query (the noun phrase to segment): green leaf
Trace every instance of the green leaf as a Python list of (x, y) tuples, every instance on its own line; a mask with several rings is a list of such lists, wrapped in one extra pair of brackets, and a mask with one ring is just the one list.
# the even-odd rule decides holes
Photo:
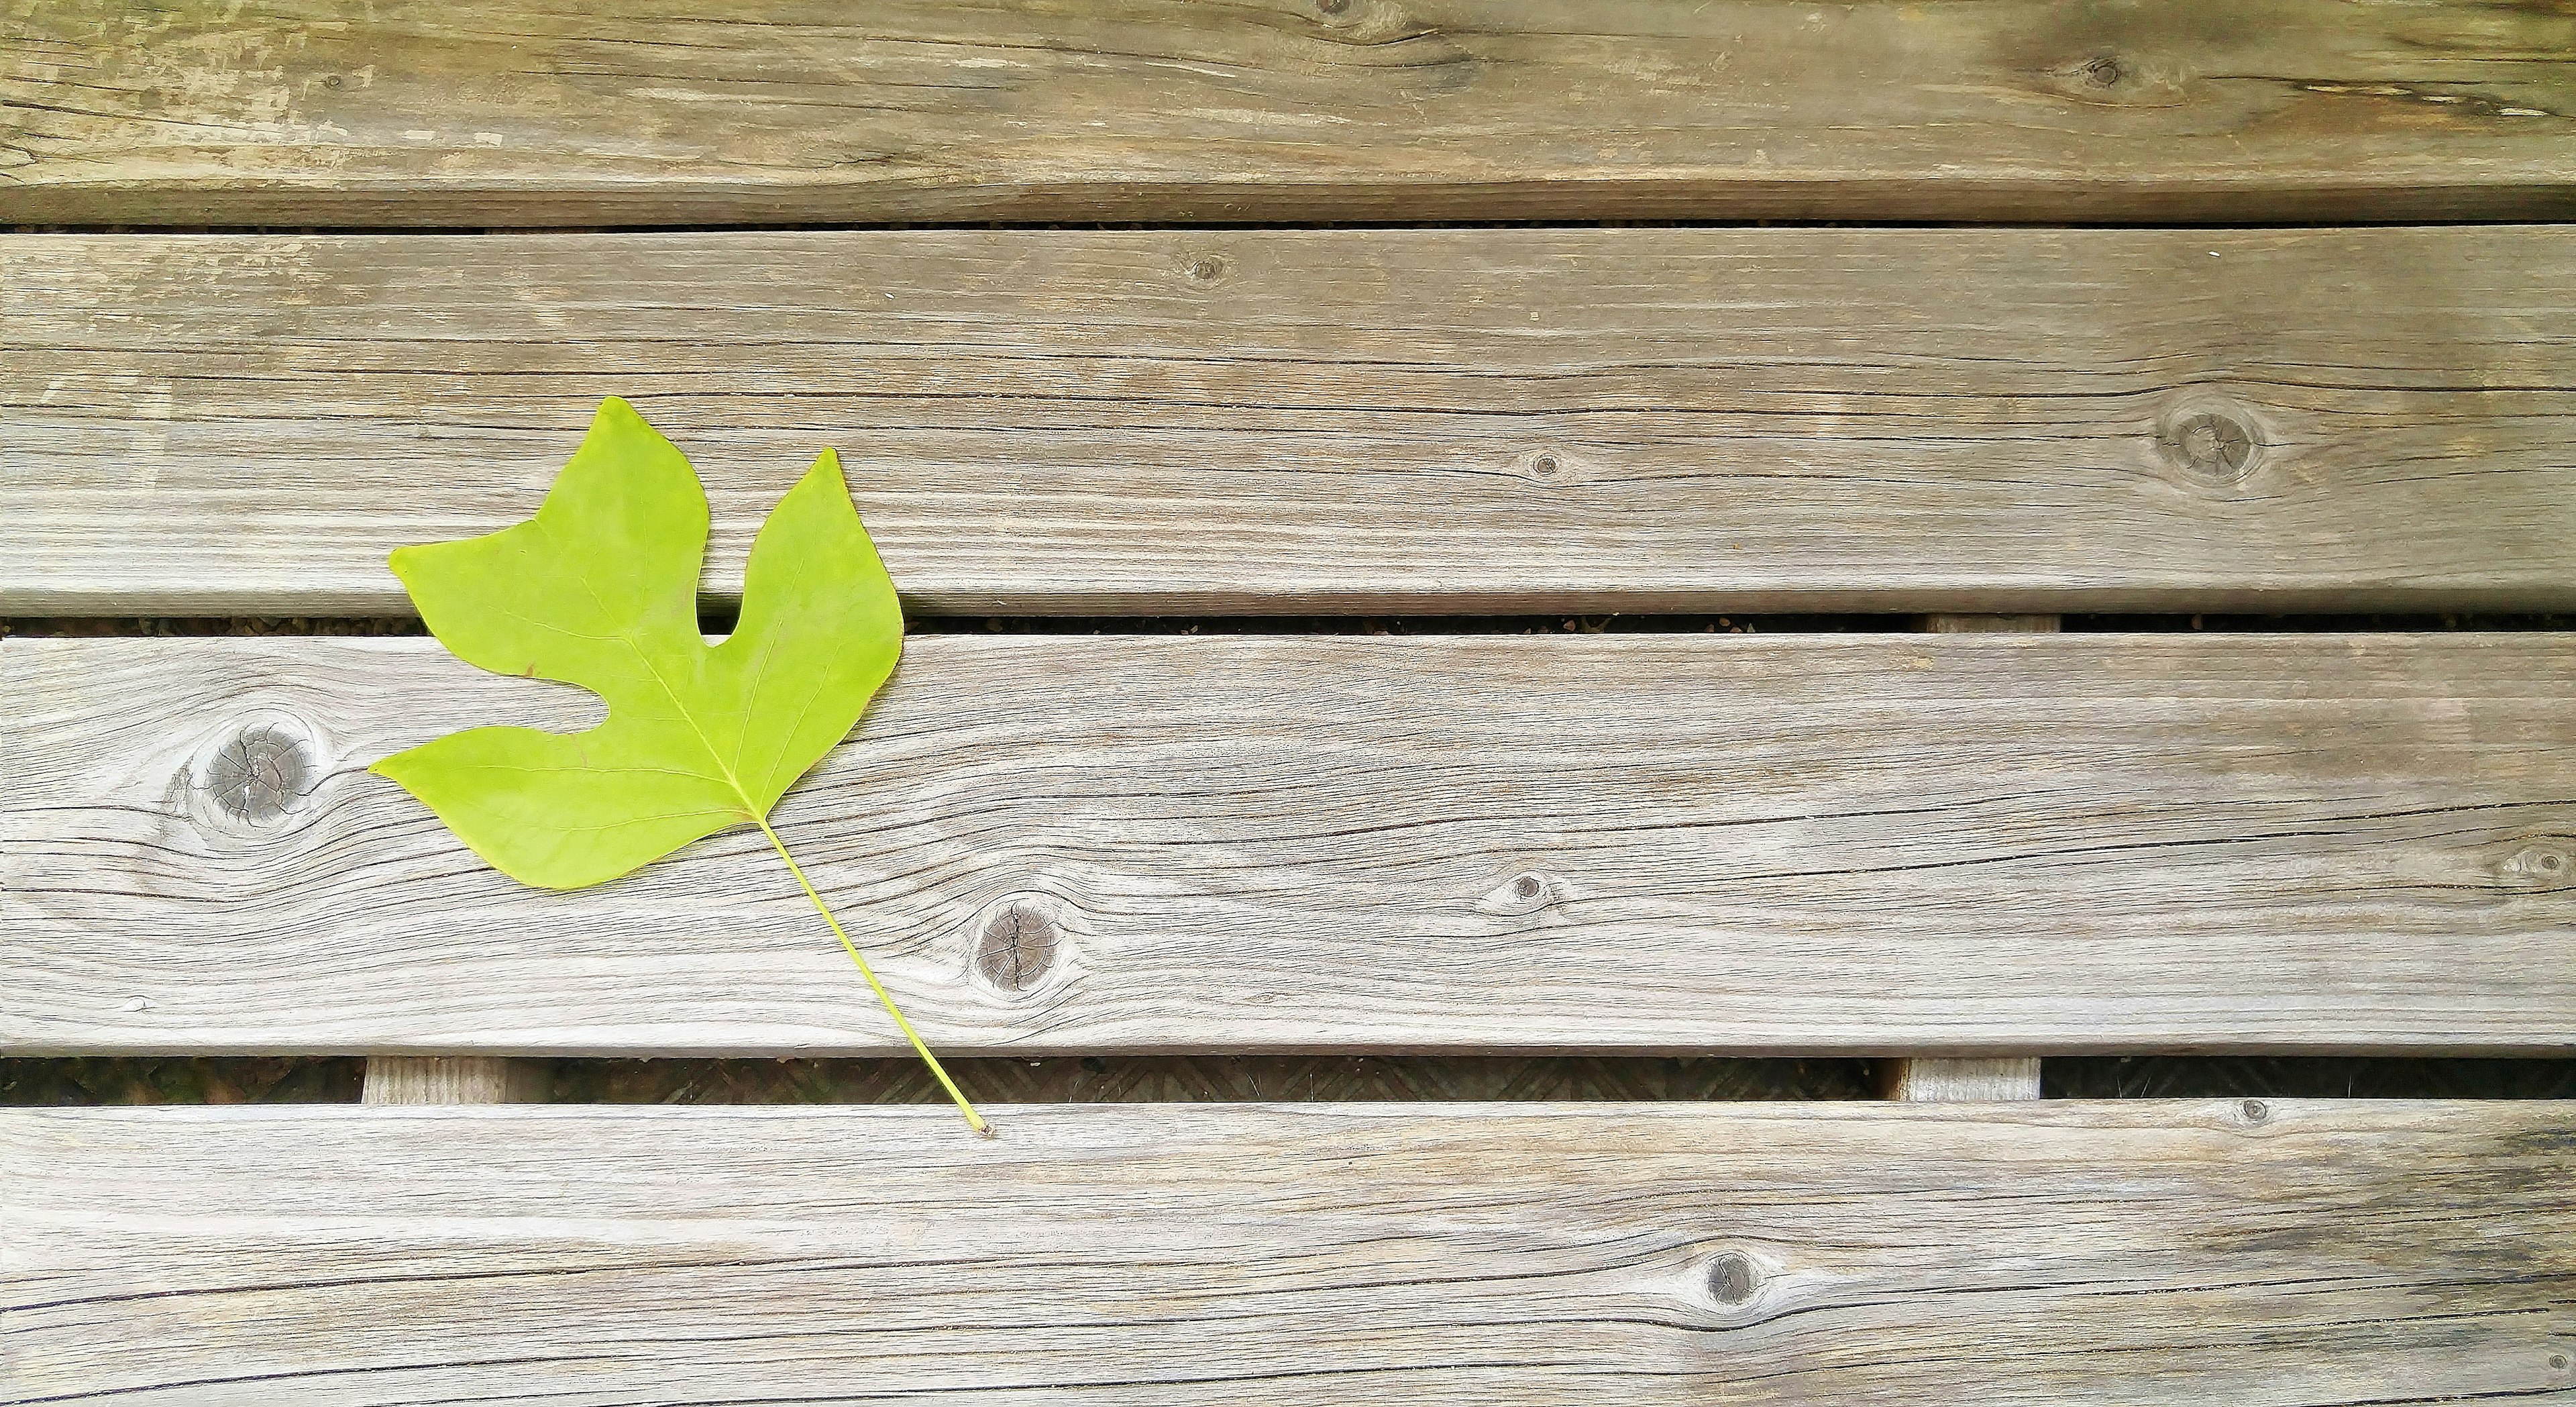
[(765, 521), (748, 560), (740, 620), (734, 634), (711, 648), (698, 631), (696, 596), (710, 516), (702, 486), (685, 458), (622, 400), (609, 398), (533, 519), (487, 537), (398, 549), (390, 560), (432, 632), (457, 656), (491, 672), (575, 683), (601, 696), (609, 711), (599, 727), (571, 735), (514, 727), (472, 728), (380, 760), (371, 767), (423, 800), (467, 845), (504, 872), (530, 885), (569, 890), (612, 880), (700, 838), (743, 823), (758, 827), (902, 1031), (978, 1133), (992, 1132), (940, 1065), (766, 819), (781, 796), (849, 731), (900, 658), (902, 623), (896, 593), (855, 513), (834, 452), (826, 450)]
[(764, 523), (749, 558), (738, 630), (713, 648), (699, 634), (696, 594), (710, 516), (704, 492), (687, 459), (622, 400), (608, 399), (533, 520), (485, 537), (398, 549), (390, 560), (432, 632), (459, 657), (489, 671), (575, 683), (601, 696), (609, 711), (600, 727), (570, 735), (507, 726), (470, 729), (384, 759), (373, 766), (431, 807), (465, 843), (505, 873), (531, 885), (575, 889), (619, 877), (700, 837), (764, 820), (786, 790), (847, 734), (900, 657), (902, 624), (896, 593), (854, 510), (835, 454), (827, 449)]

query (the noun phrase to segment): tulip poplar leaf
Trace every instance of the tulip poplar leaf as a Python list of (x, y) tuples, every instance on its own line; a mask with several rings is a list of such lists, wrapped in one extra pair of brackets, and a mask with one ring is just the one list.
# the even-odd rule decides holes
[(489, 536), (397, 549), (390, 561), (431, 631), (458, 657), (487, 671), (579, 684), (608, 704), (605, 723), (575, 735), (508, 726), (469, 729), (394, 755), (374, 765), (433, 809), (464, 842), (500, 870), (531, 885), (577, 889), (619, 877), (704, 836), (764, 820), (786, 790), (849, 732), (901, 653), (902, 621), (895, 591), (854, 510), (835, 453), (825, 450), (764, 523), (749, 557), (737, 630), (713, 647), (700, 634), (697, 591), (710, 518), (707, 497), (687, 459), (622, 400), (608, 400), (533, 519)]
[(836, 453), (825, 449), (760, 527), (748, 560), (737, 629), (713, 646), (700, 633), (697, 592), (710, 521), (708, 499), (689, 461), (622, 399), (607, 399), (533, 519), (487, 536), (397, 549), (390, 561), (431, 632), (458, 657), (489, 672), (576, 684), (606, 702), (606, 720), (578, 734), (502, 726), (470, 728), (384, 758), (371, 767), (425, 803), (468, 847), (504, 873), (534, 887), (575, 890), (621, 877), (694, 841), (736, 826), (758, 826), (944, 1085), (948, 1080), (767, 821), (779, 798), (849, 733), (900, 657), (903, 630), (897, 594), (854, 509)]

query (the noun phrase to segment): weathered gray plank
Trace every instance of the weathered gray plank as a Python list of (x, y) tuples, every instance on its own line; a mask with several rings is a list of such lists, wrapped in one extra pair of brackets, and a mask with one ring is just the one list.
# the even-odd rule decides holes
[(407, 612), (383, 555), (401, 543), (489, 531), (532, 511), (601, 395), (626, 394), (698, 457), (717, 506), (709, 589), (730, 595), (754, 525), (822, 444), (839, 445), (862, 510), (910, 604), (929, 611), (2411, 609), (2576, 607), (2576, 339), (2576, 229), (2261, 232), (1716, 230), (894, 233), (464, 237), (25, 237), (0, 239), (0, 413), (10, 431), (0, 462), (0, 613)]
[[(1891, 1059), (1878, 1065), (1878, 1093), (1894, 1100), (2033, 1100), (2040, 1097), (2040, 1064), (2037, 1057), (1985, 1057), (1981, 1059)], [(2057, 616), (1943, 616), (1922, 617), (1922, 628), (1935, 634), (2044, 634), (2059, 628)]]
[(0, 19), (0, 222), (554, 225), (960, 220), (1425, 220), (1637, 217), (2215, 221), (2564, 217), (2576, 204), (2569, 160), (2576, 20), (2558, 7), (2497, 0), (2391, 6), (2288, 0), (2071, 7), (2043, 0), (1953, 5), (1612, 2), (1568, 10), (1536, 0), (1134, 0), (1092, 5), (821, 4), (808, 0), (597, 14), (528, 0), (384, 0), (359, 13), (325, 0), (200, 0), (141, 12), (120, 0), (44, 0)]
[(551, 1074), (551, 1062), (480, 1057), (440, 1057), (390, 1056), (367, 1060), (361, 1102), (377, 1105), (544, 1103)]
[[(1878, 1073), (1882, 1097), (1911, 1101), (2033, 1099), (2041, 1097), (2043, 1069), (2039, 1057), (2010, 1057), (1897, 1059), (1879, 1062)], [(2051, 633), (2061, 628), (2055, 615), (1930, 614), (1920, 619), (1920, 628), (1938, 634), (1993, 633)]]
[(1885, 1061), (1880, 1085), (1883, 1098), (1920, 1102), (2038, 1099), (2042, 1091), (2042, 1061), (2035, 1057), (1992, 1057), (1984, 1058), (1922, 1058)]
[(18, 1400), (143, 1407), (542, 1401), (555, 1407), (823, 1402), (1736, 1404), (1850, 1402), (2381, 1404), (2550, 1397), (2576, 1390), (2576, 1117), (2561, 1103), (2227, 1101), (1978, 1106), (1810, 1105), (1019, 1106), (996, 1110), (997, 1142), (968, 1138), (944, 1110), (816, 1108), (105, 1109), (0, 1112), (0, 1314)]
[(1918, 625), (1921, 629), (1937, 634), (1988, 633), (2049, 633), (2061, 629), (2060, 617), (2052, 614), (2021, 614), (2017, 615), (1934, 613), (1922, 617)]
[[(857, 733), (779, 812), (779, 825), (934, 1043), (960, 1053), (1293, 1048), (1983, 1055), (2135, 1049), (2569, 1051), (2576, 1022), (2576, 643), (2566, 634), (2450, 636), (2041, 636), (923, 637)], [(0, 854), (0, 1049), (26, 1052), (352, 1050), (378, 1054), (898, 1052), (901, 1045), (757, 835), (715, 838), (623, 882), (576, 894), (530, 893), (488, 869), (365, 762), (469, 723), (580, 726), (596, 712), (576, 691), (477, 674), (424, 641), (309, 638), (0, 641), (11, 723)], [(223, 787), (248, 745), (284, 759), (256, 788)]]

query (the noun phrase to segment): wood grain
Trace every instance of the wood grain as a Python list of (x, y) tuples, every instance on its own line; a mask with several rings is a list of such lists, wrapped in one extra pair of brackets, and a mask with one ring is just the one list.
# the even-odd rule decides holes
[(2039, 1099), (2042, 1091), (2042, 1061), (2034, 1057), (1900, 1059), (1882, 1063), (1881, 1093), (1887, 1099), (1921, 1102), (2019, 1100)]
[(2576, 132), (2576, 18), (2557, 5), (2497, 1), (2394, 5), (2312, 0), (2077, 6), (2034, 0), (1957, 5), (1611, 1), (1570, 11), (1534, 0), (1123, 0), (1087, 5), (884, 3), (858, 9), (811, 0), (628, 8), (616, 20), (529, 0), (386, 0), (357, 13), (326, 0), (198, 0), (140, 11), (118, 0), (13, 5), (0, 27), (0, 223), (452, 225), (456, 226), (925, 221), (1418, 221), (1640, 217), (2023, 221), (2565, 218), (2576, 205), (2568, 151)]
[(528, 1103), (544, 1102), (552, 1072), (550, 1062), (479, 1057), (438, 1057), (386, 1056), (367, 1060), (361, 1102), (371, 1105), (438, 1105)]
[[(2461, 635), (923, 636), (854, 736), (778, 811), (778, 825), (935, 1045), (963, 1055), (1274, 1049), (1988, 1055), (2160, 1049), (2568, 1053), (2576, 1022), (2576, 650), (2566, 634)], [(421, 639), (233, 638), (0, 641), (12, 726), (0, 843), (0, 1049), (16, 1053), (344, 1050), (380, 1054), (895, 1054), (903, 1048), (756, 833), (713, 838), (622, 882), (576, 894), (530, 893), (484, 866), (366, 762), (473, 723), (584, 727), (596, 709), (576, 691), (476, 673)], [(279, 760), (276, 805), (247, 804), (214, 782), (252, 740)]]
[[(1879, 1062), (1878, 1074), (1883, 1098), (1912, 1101), (2036, 1099), (2042, 1094), (2042, 1061), (2032, 1056), (1956, 1059), (1902, 1059)], [(1922, 617), (1919, 628), (1937, 634), (2000, 633), (2051, 633), (2060, 629), (2060, 619), (2053, 615), (1935, 614)]]
[(384, 554), (405, 543), (487, 532), (532, 513), (602, 395), (625, 394), (696, 457), (716, 505), (708, 590), (730, 597), (754, 526), (822, 445), (839, 446), (862, 511), (912, 609), (939, 613), (1409, 611), (2576, 609), (2576, 339), (2576, 229), (2293, 231), (1598, 230), (804, 233), (490, 237), (2, 237), (0, 614), (407, 613)]
[(561, 1407), (847, 1402), (1661, 1404), (1865, 1402), (2373, 1404), (2545, 1398), (2576, 1391), (2576, 1120), (2562, 1103), (2221, 1101), (1970, 1105), (1019, 1106), (996, 1110), (997, 1142), (970, 1138), (940, 1109), (345, 1108), (0, 1111), (0, 1306), (20, 1399), (140, 1407), (396, 1406), (536, 1397)]

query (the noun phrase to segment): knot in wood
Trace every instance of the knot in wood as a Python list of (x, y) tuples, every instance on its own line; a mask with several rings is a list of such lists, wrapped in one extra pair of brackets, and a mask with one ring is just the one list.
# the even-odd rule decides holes
[(1535, 874), (1523, 874), (1512, 882), (1511, 890), (1514, 897), (1525, 901), (1537, 899), (1544, 891), (1544, 882)]
[(1185, 276), (1193, 282), (1204, 285), (1213, 283), (1222, 278), (1226, 271), (1225, 261), (1219, 256), (1208, 254), (1193, 257), (1184, 268)]
[(2117, 59), (2106, 55), (2093, 58), (2082, 66), (2081, 73), (2087, 83), (2093, 86), (2106, 88), (2116, 85), (2125, 74)]
[(313, 769), (299, 741), (274, 727), (263, 726), (247, 731), (218, 750), (209, 768), (207, 786), (218, 806), (230, 817), (255, 822), (276, 820), (305, 790)]
[(1349, 7), (1349, 0), (1316, 0), (1316, 7), (1319, 12), (1328, 16), (1335, 16), (1345, 13)]
[(2261, 1124), (2268, 1119), (2270, 1110), (2266, 1102), (2259, 1099), (2247, 1099), (2242, 1101), (2240, 1108), (2243, 1117), (2248, 1124)]
[(2201, 411), (2183, 415), (2171, 423), (2161, 438), (2167, 453), (2182, 467), (2206, 479), (2226, 483), (2240, 482), (2249, 472), (2259, 443), (2245, 423), (2221, 412)]
[(1559, 473), (1560, 463), (1556, 455), (1543, 453), (1535, 457), (1531, 463), (1532, 472), (1541, 478), (1553, 478)]
[(976, 956), (977, 969), (996, 987), (1017, 993), (1036, 985), (1057, 958), (1061, 936), (1054, 922), (1028, 905), (1014, 904), (991, 917), (979, 938)]
[(1708, 1274), (1709, 1291), (1720, 1304), (1739, 1305), (1751, 1299), (1758, 1288), (1759, 1273), (1750, 1257), (1740, 1252), (1731, 1251), (1720, 1254), (1712, 1261)]
[(2565, 885), (2576, 885), (2576, 858), (2572, 858), (2568, 850), (2554, 844), (2540, 843), (2524, 847), (2508, 858), (2499, 869), (2501, 877), (2510, 887), (2548, 891)]

